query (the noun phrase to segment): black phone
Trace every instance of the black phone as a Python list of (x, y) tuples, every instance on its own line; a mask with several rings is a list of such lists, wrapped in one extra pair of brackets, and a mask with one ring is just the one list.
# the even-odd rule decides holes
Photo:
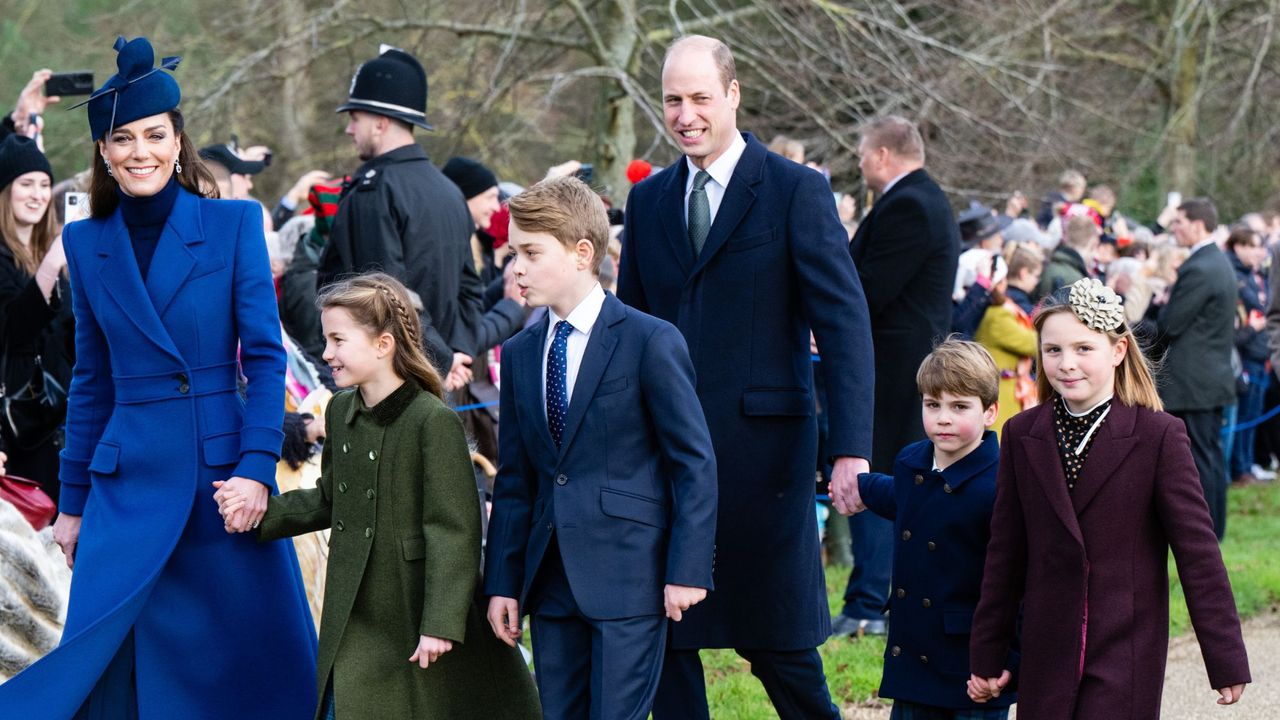
[(88, 71), (57, 73), (52, 74), (46, 82), (44, 92), (47, 97), (59, 96), (90, 95), (94, 90), (94, 82), (93, 73)]
[(594, 168), (592, 163), (582, 163), (580, 169), (574, 173), (574, 176), (578, 178), (588, 185), (589, 185), (593, 182), (594, 174)]

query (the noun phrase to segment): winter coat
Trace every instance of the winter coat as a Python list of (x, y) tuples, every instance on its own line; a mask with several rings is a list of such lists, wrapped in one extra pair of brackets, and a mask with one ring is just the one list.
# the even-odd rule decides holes
[(1065, 243), (1055, 248), (1042, 273), (1040, 282), (1036, 290), (1035, 297), (1037, 301), (1089, 275), (1084, 259), (1078, 251), (1065, 245)]
[[(1037, 334), (1028, 316), (1010, 300), (1002, 305), (989, 307), (973, 338), (988, 350), (1000, 372), (997, 420), (994, 429), (998, 436), (1007, 420), (1035, 403), (1034, 384), (1031, 379), (1031, 366), (1037, 354), (1038, 346)], [(1030, 399), (1024, 396), (1027, 392), (1031, 393)]]

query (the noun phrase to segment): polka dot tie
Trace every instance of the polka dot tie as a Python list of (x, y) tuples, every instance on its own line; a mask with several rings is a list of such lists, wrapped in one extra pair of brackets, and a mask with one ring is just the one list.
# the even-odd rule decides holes
[(700, 256), (708, 236), (711, 223), (711, 217), (709, 203), (705, 187), (711, 177), (707, 171), (703, 170), (696, 173), (688, 201), (688, 231), (691, 244), (695, 257)]
[(548, 352), (546, 367), (546, 409), (548, 425), (552, 437), (558, 448), (561, 443), (568, 407), (567, 374), (567, 341), (574, 328), (569, 322), (562, 320), (556, 324), (554, 337)]

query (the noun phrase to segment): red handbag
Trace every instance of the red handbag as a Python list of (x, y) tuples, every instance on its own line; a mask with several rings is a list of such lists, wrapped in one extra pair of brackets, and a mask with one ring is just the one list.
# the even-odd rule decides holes
[(0, 476), (0, 498), (12, 504), (38, 532), (50, 524), (57, 513), (56, 505), (37, 482), (26, 478), (10, 475)]

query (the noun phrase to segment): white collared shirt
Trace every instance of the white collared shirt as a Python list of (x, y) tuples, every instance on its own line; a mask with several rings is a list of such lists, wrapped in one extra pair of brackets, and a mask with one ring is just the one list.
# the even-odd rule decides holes
[(1211, 235), (1191, 247), (1189, 255), (1193, 254), (1205, 247), (1211, 244), (1216, 244), (1215, 238)]
[[(704, 186), (710, 209), (710, 219), (713, 223), (735, 168), (746, 148), (746, 143), (741, 134), (735, 131), (734, 139), (724, 153), (706, 169), (712, 179)], [(684, 218), (687, 224), (689, 196), (691, 194), (696, 174), (700, 171), (687, 156), (688, 173), (684, 197)]]
[(902, 173), (895, 177), (886, 184), (883, 191), (881, 192), (881, 196), (887, 194), (891, 188), (912, 171), (909, 171)]
[(560, 318), (548, 305), (547, 312), (549, 323), (542, 355), (542, 390), (544, 413), (546, 404), (547, 356), (555, 336), (555, 327), (562, 319), (568, 321), (574, 328), (567, 340), (566, 375), (566, 402), (571, 400), (577, 376), (591, 331), (601, 311), (606, 297), (601, 285), (597, 283), (574, 309), (569, 313), (567, 318)]

